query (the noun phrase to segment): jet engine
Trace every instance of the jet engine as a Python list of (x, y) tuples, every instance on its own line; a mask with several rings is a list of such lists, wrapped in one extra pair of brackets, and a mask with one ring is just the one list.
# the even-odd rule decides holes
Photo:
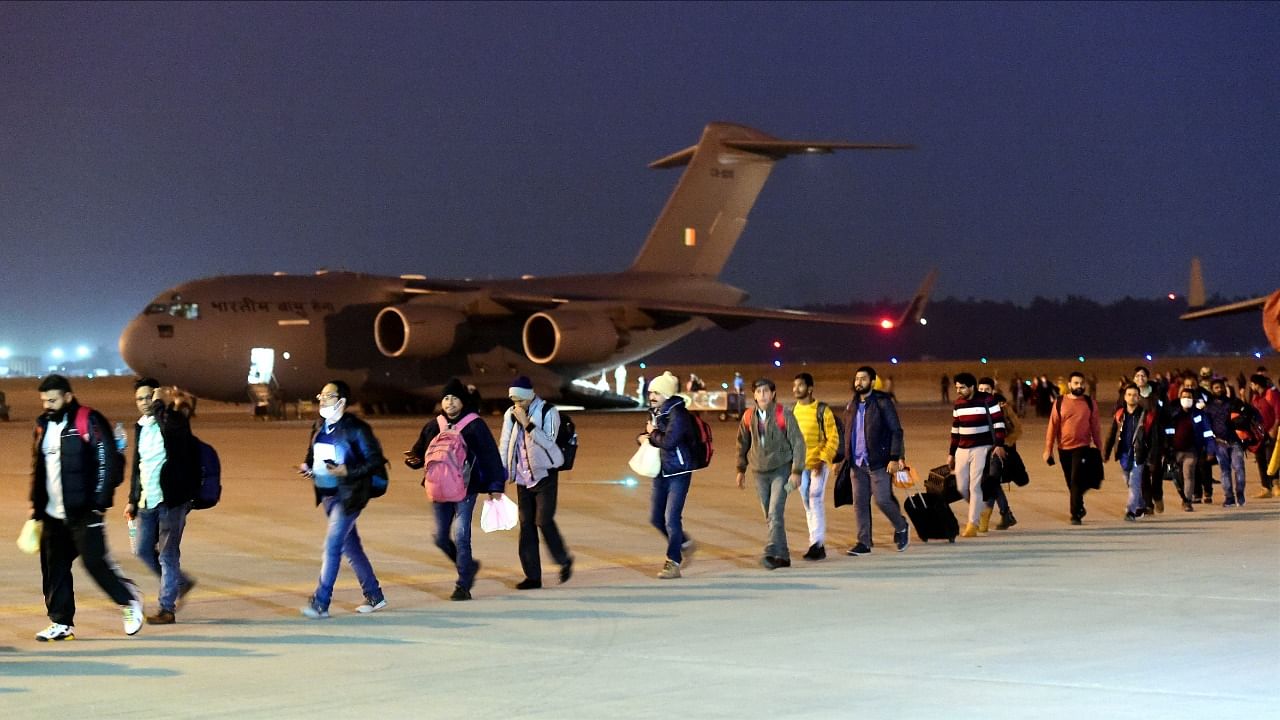
[(424, 304), (405, 303), (401, 305), (384, 307), (377, 315), (374, 322), (374, 338), (378, 349), (384, 356), (394, 358), (400, 357), (433, 358), (444, 354), (454, 347), (457, 340), (458, 329), (466, 320), (465, 315), (457, 310)]
[(525, 353), (530, 360), (541, 365), (553, 362), (570, 364), (595, 362), (607, 358), (617, 350), (621, 342), (621, 337), (613, 322), (604, 314), (570, 310), (557, 310), (549, 312), (536, 312), (525, 321), (522, 336)]

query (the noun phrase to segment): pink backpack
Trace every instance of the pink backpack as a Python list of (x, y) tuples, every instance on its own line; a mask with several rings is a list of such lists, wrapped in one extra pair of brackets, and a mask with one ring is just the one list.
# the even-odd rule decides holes
[(439, 432), (430, 442), (425, 452), (424, 485), (427, 497), (433, 502), (457, 502), (466, 498), (469, 472), (467, 465), (467, 447), (461, 431), (479, 416), (470, 412), (451, 429), (443, 415), (437, 417)]

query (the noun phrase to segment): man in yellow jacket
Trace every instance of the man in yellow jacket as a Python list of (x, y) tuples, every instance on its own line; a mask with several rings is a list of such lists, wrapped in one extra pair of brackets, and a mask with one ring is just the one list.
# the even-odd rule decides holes
[(792, 410), (805, 442), (806, 456), (800, 484), (801, 501), (805, 509), (810, 543), (810, 547), (803, 557), (807, 560), (820, 560), (825, 558), (825, 492), (834, 460), (840, 446), (841, 438), (834, 414), (829, 406), (813, 397), (814, 380), (811, 374), (804, 372), (794, 376), (793, 393), (797, 403)]

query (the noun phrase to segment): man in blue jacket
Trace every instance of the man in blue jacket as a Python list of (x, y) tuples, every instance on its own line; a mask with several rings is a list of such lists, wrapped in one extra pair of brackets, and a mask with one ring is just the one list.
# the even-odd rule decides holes
[(846, 554), (853, 556), (869, 555), (872, 546), (870, 505), (873, 497), (882, 513), (889, 519), (894, 529), (895, 548), (901, 553), (909, 543), (908, 525), (892, 492), (891, 477), (901, 469), (904, 452), (903, 432), (893, 398), (873, 388), (877, 376), (873, 368), (864, 365), (856, 371), (853, 387), (854, 395), (846, 409), (844, 419), (847, 435), (846, 460), (851, 474), (857, 533), (856, 543)]
[(321, 570), (316, 590), (301, 613), (311, 619), (327, 618), (341, 558), (345, 556), (355, 573), (366, 601), (355, 610), (365, 615), (382, 609), (388, 604), (364, 549), (356, 527), (356, 520), (370, 499), (373, 475), (385, 472), (386, 461), (381, 447), (368, 424), (346, 411), (352, 392), (344, 381), (335, 380), (326, 384), (317, 397), (320, 418), (313, 426), (305, 460), (299, 468), (302, 474), (313, 479), (316, 504), (323, 507), (328, 520)]
[(661, 470), (654, 480), (651, 502), (651, 524), (667, 538), (667, 553), (663, 569), (656, 575), (660, 579), (673, 579), (681, 577), (681, 567), (693, 550), (693, 542), (683, 530), (682, 511), (689, 491), (693, 469), (693, 433), (697, 432), (683, 398), (678, 395), (680, 380), (668, 371), (650, 382), (648, 396), (652, 416), (646, 425), (646, 433), (639, 438), (639, 442), (647, 442), (661, 450)]

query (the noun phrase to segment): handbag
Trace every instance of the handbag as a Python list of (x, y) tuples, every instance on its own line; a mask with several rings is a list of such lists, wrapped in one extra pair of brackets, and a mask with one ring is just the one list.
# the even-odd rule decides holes
[(657, 476), (661, 470), (661, 457), (659, 448), (650, 444), (646, 438), (639, 446), (629, 461), (629, 467), (638, 475), (652, 478)]
[(833, 490), (833, 501), (836, 508), (853, 504), (853, 496), (851, 476), (851, 461), (846, 457), (845, 461), (841, 462), (837, 469), (836, 478)]
[(1072, 463), (1072, 480), (1082, 488), (1089, 489), (1100, 489), (1104, 478), (1102, 459), (1100, 449), (1093, 447), (1083, 447), (1074, 452)]
[(516, 526), (518, 519), (518, 506), (508, 498), (504, 493), (499, 499), (495, 500), (491, 498), (486, 500), (482, 507), (481, 528), (485, 533), (509, 530)]
[(29, 554), (34, 554), (39, 551), (42, 528), (42, 522), (34, 519), (28, 519), (23, 525), (16, 541), (18, 549), (24, 553)]

